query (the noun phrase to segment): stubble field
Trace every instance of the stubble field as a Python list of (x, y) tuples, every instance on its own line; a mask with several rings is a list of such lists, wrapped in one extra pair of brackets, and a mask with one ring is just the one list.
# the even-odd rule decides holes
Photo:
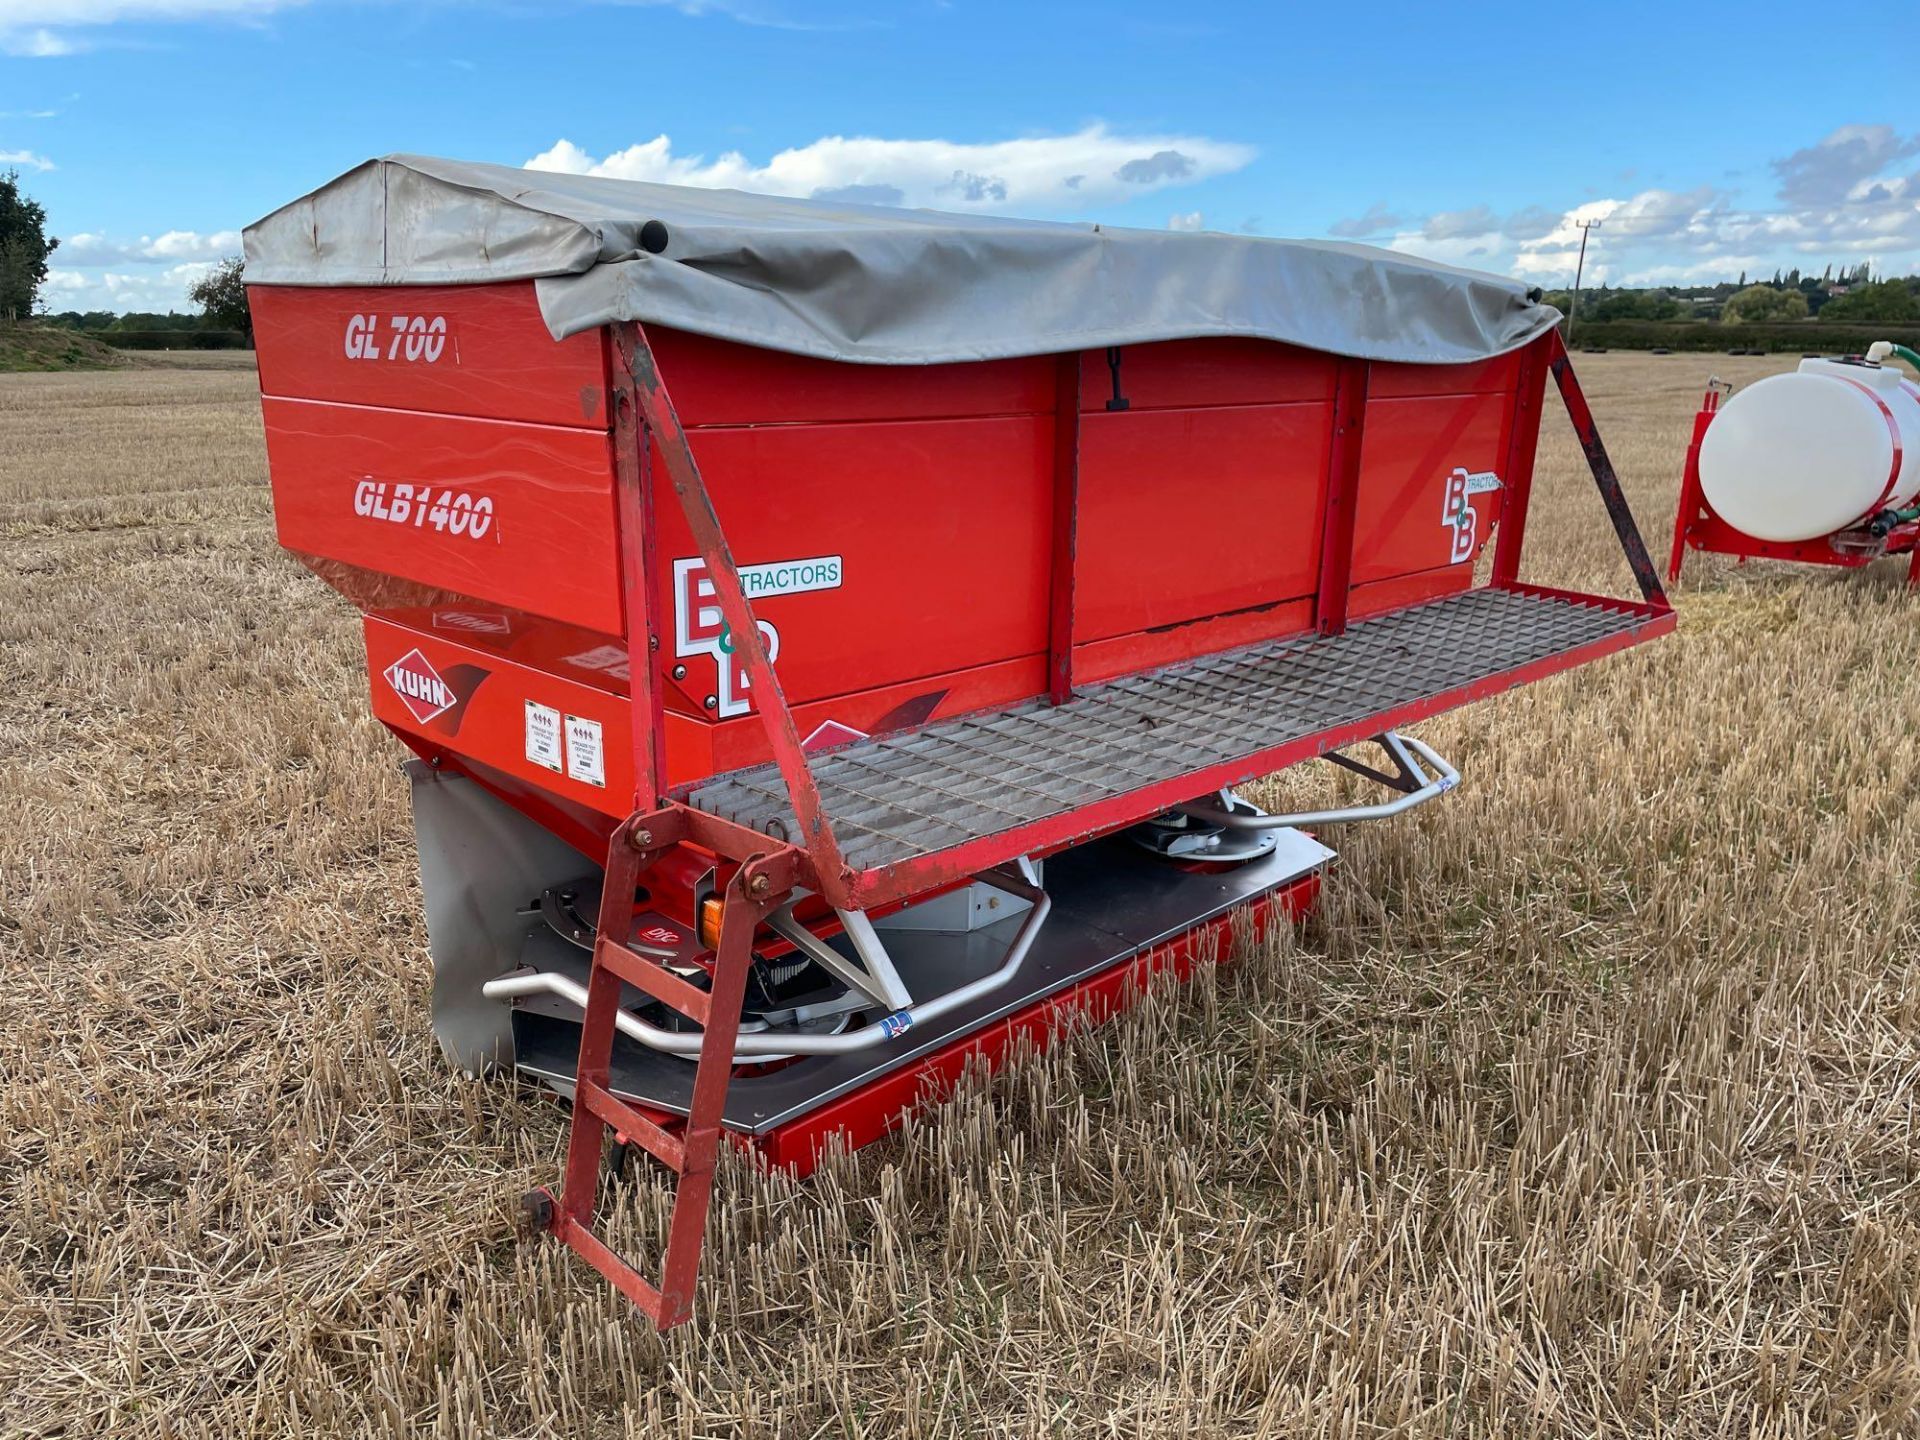
[[(696, 1324), (659, 1340), (563, 1250), (513, 1241), (510, 1201), (557, 1174), (565, 1117), (530, 1091), (450, 1074), (429, 1034), (427, 962), (399, 749), (368, 716), (355, 616), (274, 546), (252, 373), (208, 367), (0, 378), (0, 1370), (0, 1435), (480, 1435), (1909, 1436), (1920, 1432), (1920, 764), (1920, 607), (1891, 563), (1854, 576), (1694, 562), (1677, 637), (1421, 727), (1466, 776), (1459, 792), (1403, 820), (1329, 836), (1343, 857), (1310, 924), (966, 1094), (918, 1126), (798, 1187), (735, 1163), (722, 1176)], [(1610, 355), (1580, 364), (1648, 538), (1662, 553), (1690, 418), (1707, 365), (1746, 381), (1791, 362)], [(1558, 414), (1550, 418), (1529, 539), (1533, 579), (1625, 590), (1629, 581)], [(617, 1235), (638, 1249), (663, 1217), (663, 1190), (640, 1184)]]

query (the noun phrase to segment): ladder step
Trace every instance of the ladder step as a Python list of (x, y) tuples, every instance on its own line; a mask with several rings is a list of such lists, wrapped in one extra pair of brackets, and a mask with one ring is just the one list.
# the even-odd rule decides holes
[(576, 1085), (575, 1104), (581, 1105), (627, 1140), (640, 1144), (677, 1173), (683, 1173), (686, 1167), (686, 1148), (681, 1138), (669, 1132), (600, 1085), (582, 1079)]
[(665, 1316), (666, 1304), (661, 1291), (644, 1278), (622, 1257), (603, 1242), (588, 1226), (562, 1213), (556, 1216), (553, 1232), (556, 1237), (586, 1259), (619, 1292), (646, 1315), (658, 1327), (664, 1328), (669, 1322)]
[(596, 941), (593, 964), (610, 970), (622, 980), (672, 1008), (703, 1027), (709, 1023), (710, 1001), (706, 993), (660, 965), (603, 935)]

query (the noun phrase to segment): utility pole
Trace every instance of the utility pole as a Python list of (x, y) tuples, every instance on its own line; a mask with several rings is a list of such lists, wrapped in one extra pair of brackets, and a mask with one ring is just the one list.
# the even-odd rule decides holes
[(1582, 236), (1576, 270), (1576, 279), (1572, 293), (1567, 326), (1567, 344), (1571, 345), (1575, 320), (1577, 313), (1585, 255), (1589, 231), (1603, 223), (1602, 219), (1589, 219), (1575, 222), (1582, 231)]

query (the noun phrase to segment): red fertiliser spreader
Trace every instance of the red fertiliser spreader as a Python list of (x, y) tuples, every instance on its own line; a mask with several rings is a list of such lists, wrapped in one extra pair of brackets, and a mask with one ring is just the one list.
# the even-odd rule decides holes
[[(363, 611), (373, 711), (408, 748), (440, 1045), (467, 1072), (514, 1071), (572, 1100), (563, 1181), (525, 1199), (525, 1218), (580, 1253), (660, 1326), (687, 1319), (722, 1139), (804, 1173), (829, 1144), (874, 1141), (961, 1071), (1123, 1006), (1154, 971), (1183, 973), (1237, 915), (1273, 924), (1309, 905), (1331, 853), (1310, 831), (1403, 812), (1452, 788), (1455, 770), (1401, 726), (1664, 634), (1675, 624), (1547, 309), (1518, 284), (1363, 247), (1050, 224), (695, 190), (399, 156), (364, 164), (250, 228), (247, 266), (279, 542)], [(1642, 595), (1621, 600), (1525, 584), (1518, 568), (1547, 378), (1563, 397)], [(679, 1176), (663, 1254), (639, 1269), (595, 1232), (608, 1148), (650, 1152)], [(1379, 782), (1379, 803), (1310, 814), (1264, 814), (1233, 787), (1319, 757)]]

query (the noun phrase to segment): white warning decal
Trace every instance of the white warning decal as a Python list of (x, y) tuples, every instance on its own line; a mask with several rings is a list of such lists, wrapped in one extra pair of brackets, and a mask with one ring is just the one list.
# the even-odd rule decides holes
[(565, 717), (566, 773), (571, 779), (602, 788), (606, 785), (603, 729), (601, 722), (569, 714)]
[(563, 767), (560, 711), (528, 699), (525, 705), (525, 755), (529, 762), (555, 772), (560, 772)]
[(1479, 546), (1478, 515), (1469, 502), (1470, 496), (1501, 490), (1501, 482), (1495, 472), (1469, 472), (1465, 467), (1456, 467), (1448, 477), (1444, 488), (1442, 524), (1452, 530), (1450, 561), (1456, 564), (1472, 559)]
[[(675, 655), (682, 659), (711, 654), (717, 670), (712, 708), (722, 718), (746, 714), (751, 708), (748, 678), (722, 614), (704, 560), (693, 558), (674, 560)], [(740, 567), (739, 572), (745, 597), (750, 602), (766, 598), (841, 588), (844, 572), (843, 557), (834, 555)], [(765, 643), (770, 663), (778, 660), (781, 635), (772, 623), (761, 618), (756, 623)]]

